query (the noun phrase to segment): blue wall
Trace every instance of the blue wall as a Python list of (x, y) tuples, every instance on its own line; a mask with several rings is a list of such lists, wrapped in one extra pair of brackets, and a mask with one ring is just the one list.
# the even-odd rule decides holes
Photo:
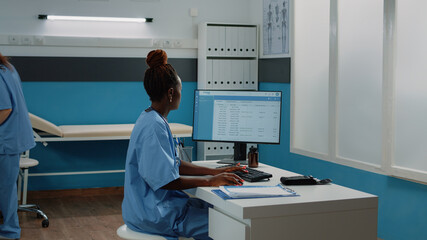
[[(52, 122), (57, 125), (78, 124), (101, 124), (134, 123), (142, 111), (150, 106), (150, 101), (144, 90), (142, 82), (23, 82), (23, 89), (28, 107), (30, 112)], [(124, 169), (128, 141), (97, 141), (75, 142), (50, 142), (46, 148), (40, 143), (30, 152), (30, 156), (40, 161), (39, 165), (31, 169), (31, 173), (49, 173), (87, 171), (118, 170)], [(124, 173), (107, 173), (105, 174), (65, 175), (47, 176), (31, 176), (29, 182), (29, 190), (44, 190), (123, 186)], [(183, 82), (181, 105), (179, 109), (170, 113), (168, 121), (192, 125), (192, 110), (194, 90), (197, 84), (193, 82)], [(187, 145), (195, 145), (191, 140), (185, 139)]]
[[(283, 94), (281, 145), (260, 145), (260, 161), (284, 169), (303, 174), (310, 174), (320, 178), (331, 178), (335, 183), (379, 196), (378, 236), (386, 240), (427, 239), (427, 186), (399, 179), (352, 168), (291, 153), (289, 149), (290, 123), (290, 84), (276, 83), (260, 83), (260, 90), (281, 90)], [(58, 125), (68, 124), (131, 123), (135, 121), (141, 111), (150, 105), (149, 101), (143, 89), (142, 83), (131, 82), (24, 82), (23, 87), (29, 110), (35, 114), (47, 119)], [(40, 165), (30, 171), (34, 173), (39, 172), (58, 172), (124, 169), (127, 141), (101, 141), (99, 142), (64, 142), (50, 143), (46, 148), (40, 144), (31, 152), (31, 156), (40, 160)], [(118, 186), (123, 186), (123, 173), (107, 174), (35, 177), (30, 178), (30, 190), (80, 188)], [(169, 117), (169, 122), (179, 122), (192, 125), (193, 92), (196, 87), (196, 82), (184, 82), (182, 103), (179, 110), (172, 112)], [(187, 144), (194, 145), (191, 141), (187, 140)]]

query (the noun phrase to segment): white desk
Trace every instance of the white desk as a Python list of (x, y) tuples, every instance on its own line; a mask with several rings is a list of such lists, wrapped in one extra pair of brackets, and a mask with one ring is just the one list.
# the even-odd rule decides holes
[[(314, 186), (294, 186), (290, 187), (301, 196), (293, 197), (223, 200), (212, 192), (213, 187), (201, 187), (186, 191), (208, 202), (215, 207), (209, 211), (209, 236), (217, 240), (236, 240), (240, 239), (251, 240), (266, 240), (283, 239), (298, 240), (302, 239), (337, 240), (377, 240), (377, 222), (378, 200), (376, 196), (333, 184)], [(279, 183), (282, 176), (293, 176), (298, 174), (261, 164), (258, 169), (273, 174), (273, 178), (266, 182), (250, 183), (245, 182), (245, 184), (258, 185), (275, 185)], [(200, 161), (192, 163), (210, 167), (219, 166), (213, 161)]]

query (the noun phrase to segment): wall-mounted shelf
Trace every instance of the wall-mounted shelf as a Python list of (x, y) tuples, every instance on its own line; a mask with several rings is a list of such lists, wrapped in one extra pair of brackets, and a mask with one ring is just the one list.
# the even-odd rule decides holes
[[(198, 89), (206, 89), (243, 90), (258, 90), (258, 25), (242, 24), (214, 23), (203, 23), (199, 25), (198, 40)], [(234, 143), (206, 142), (198, 142), (197, 149), (197, 160), (210, 160), (224, 158), (232, 158), (234, 153)], [(257, 145), (248, 144), (248, 148)]]
[(257, 25), (243, 24), (209, 23), (202, 23), (199, 26), (198, 69), (198, 89), (245, 89), (258, 90), (258, 43), (257, 39), (258, 33), (258, 29)]

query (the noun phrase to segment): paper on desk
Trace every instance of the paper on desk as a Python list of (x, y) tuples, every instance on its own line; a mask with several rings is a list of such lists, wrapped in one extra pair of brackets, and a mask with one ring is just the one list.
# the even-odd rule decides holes
[(285, 188), (280, 184), (277, 185), (273, 186), (223, 186), (219, 187), (220, 190), (228, 196), (232, 198), (248, 198), (255, 197), (253, 198), (260, 197), (268, 197), (293, 196), (297, 194), (293, 191), (289, 189)]

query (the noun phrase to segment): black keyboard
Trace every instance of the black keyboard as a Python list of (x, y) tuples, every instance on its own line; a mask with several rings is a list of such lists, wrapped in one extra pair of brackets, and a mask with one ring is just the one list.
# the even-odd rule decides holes
[(248, 173), (243, 172), (239, 171), (233, 172), (244, 180), (250, 182), (256, 182), (264, 179), (268, 179), (272, 177), (272, 174), (251, 168), (246, 168), (247, 171), (248, 169)]

